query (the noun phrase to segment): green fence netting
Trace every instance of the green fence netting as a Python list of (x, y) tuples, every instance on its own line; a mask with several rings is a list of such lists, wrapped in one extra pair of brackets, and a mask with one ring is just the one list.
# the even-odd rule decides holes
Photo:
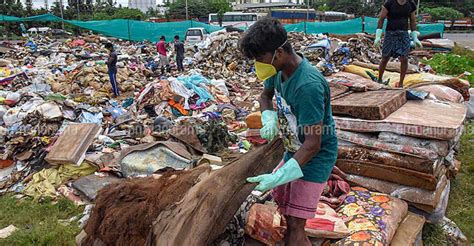
[(221, 27), (208, 25), (200, 22), (192, 21), (173, 22), (157, 23), (141, 21), (121, 19), (113, 19), (115, 20), (97, 21), (65, 21), (65, 22), (79, 27), (97, 32), (105, 35), (128, 40), (139, 41), (147, 40), (150, 41), (157, 41), (163, 34), (169, 40), (176, 35), (178, 35), (183, 38), (188, 28), (193, 27), (201, 27), (209, 32), (213, 32), (222, 29)]
[(0, 16), (0, 21), (5, 22), (16, 22), (21, 21), (21, 18), (11, 16), (1, 15)]
[(303, 32), (315, 34), (319, 33), (342, 34), (351, 34), (358, 33), (362, 32), (362, 18), (357, 18), (352, 20), (333, 22), (304, 22), (293, 24), (284, 25), (287, 31), (299, 32)]
[[(88, 21), (66, 20), (51, 14), (41, 15), (21, 18), (10, 16), (0, 15), (0, 21), (7, 22), (39, 21), (64, 22), (108, 36), (135, 41), (144, 41), (142, 40), (157, 41), (162, 34), (170, 39), (175, 35), (179, 35), (182, 38), (185, 34), (187, 29), (191, 27), (201, 27), (210, 33), (222, 29), (222, 27), (210, 25), (204, 23), (193, 21), (171, 22), (157, 23), (124, 19), (120, 19), (97, 21)], [(286, 31), (311, 33), (350, 34), (362, 32), (362, 18), (357, 18), (351, 20), (335, 22), (304, 22), (285, 25)], [(422, 35), (434, 33), (444, 33), (444, 24), (418, 24), (418, 29)], [(365, 32), (374, 34), (376, 30), (378, 19), (370, 17), (365, 17)]]
[[(123, 19), (116, 19), (112, 20), (92, 21), (65, 20), (63, 22), (96, 32), (104, 35), (128, 40), (139, 41), (147, 40), (152, 41), (157, 41), (160, 36), (164, 35), (170, 40), (174, 35), (178, 35), (183, 38), (188, 28), (193, 27), (201, 27), (210, 32), (221, 30), (222, 27), (210, 25), (204, 23), (193, 21), (171, 22), (158, 23)], [(11, 22), (43, 21), (62, 22), (64, 20), (51, 14), (44, 14), (46, 15), (41, 15), (23, 18), (2, 15), (0, 21)]]
[(0, 17), (0, 21), (9, 22), (17, 22), (36, 21), (46, 21), (59, 22), (63, 21), (63, 19), (54, 15), (50, 14), (42, 14), (44, 15), (40, 15), (22, 18), (15, 17), (11, 16), (1, 15)]
[[(444, 24), (441, 24), (438, 23), (434, 24), (418, 24), (417, 27), (418, 31), (422, 34), (420, 35), (425, 35), (435, 33), (441, 33), (441, 36), (445, 35), (444, 34)], [(372, 34), (375, 34), (377, 28), (378, 22), (378, 18), (369, 17), (365, 17), (365, 32)], [(385, 30), (387, 20), (384, 23), (384, 28)]]

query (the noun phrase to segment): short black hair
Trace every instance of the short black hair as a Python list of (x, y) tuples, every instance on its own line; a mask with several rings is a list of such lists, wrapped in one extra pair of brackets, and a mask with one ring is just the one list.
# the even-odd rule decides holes
[[(283, 26), (276, 18), (266, 17), (259, 20), (252, 25), (245, 33), (244, 37), (241, 38), (239, 42), (239, 47), (241, 51), (246, 57), (250, 59), (254, 59), (263, 55), (268, 52), (273, 52), (287, 41), (287, 33)], [(291, 44), (287, 42), (283, 47), (288, 53), (292, 52)]]
[(113, 49), (114, 48), (112, 43), (109, 42), (105, 44), (105, 48), (109, 49)]
[(178, 39), (179, 41), (179, 37), (180, 36), (176, 35), (175, 34), (174, 39)]
[(165, 36), (161, 36), (160, 39), (161, 40), (165, 40)]

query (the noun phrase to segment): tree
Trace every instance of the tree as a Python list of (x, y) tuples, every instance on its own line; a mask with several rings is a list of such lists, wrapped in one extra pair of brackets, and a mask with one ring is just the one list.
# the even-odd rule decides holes
[(33, 11), (33, 5), (32, 0), (26, 0), (25, 3), (25, 8), (26, 6), (25, 10), (26, 14), (34, 12)]
[(458, 19), (463, 17), (463, 14), (459, 11), (455, 9), (447, 7), (438, 7), (436, 8), (427, 8), (423, 9), (423, 12), (430, 14), (431, 16), (432, 21), (443, 20), (453, 20)]
[(362, 5), (362, 1), (354, 0), (341, 0), (337, 1), (333, 9), (336, 11), (344, 12), (346, 13), (358, 15), (362, 12), (363, 7)]
[(315, 10), (322, 11), (322, 12), (331, 10), (331, 9), (329, 5), (329, 1), (327, 0), (317, 0), (313, 2), (313, 5), (312, 5)]
[[(207, 18), (210, 13), (219, 13), (219, 10), (222, 14), (232, 10), (231, 6), (227, 0), (188, 0), (188, 13), (190, 18)], [(170, 18), (183, 19), (186, 17), (186, 7), (185, 0), (178, 0), (169, 4), (169, 8), (167, 13)]]
[(224, 14), (225, 12), (223, 10), (219, 10), (217, 13), (217, 15), (219, 26), (223, 27), (222, 26), (222, 25)]
[(120, 8), (118, 9), (117, 9), (112, 17), (112, 19), (131, 19), (140, 20), (144, 19), (144, 15), (141, 11), (137, 9), (124, 8)]
[(473, 11), (474, 13), (474, 0), (424, 0), (422, 1), (421, 2), (421, 8), (429, 8), (444, 7), (448, 7), (453, 8), (459, 11), (465, 15), (470, 15)]

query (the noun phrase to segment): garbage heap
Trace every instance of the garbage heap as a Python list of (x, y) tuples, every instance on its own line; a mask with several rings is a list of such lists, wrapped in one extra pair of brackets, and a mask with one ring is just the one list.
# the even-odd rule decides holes
[[(111, 202), (127, 211), (121, 218), (136, 223), (140, 240), (146, 240), (143, 232), (150, 229), (154, 220), (145, 208), (130, 211), (129, 207), (146, 208), (150, 206), (147, 191), (154, 188), (146, 185), (157, 183), (167, 186), (161, 177), (187, 181), (185, 186), (175, 183), (171, 187), (191, 187), (201, 179), (195, 168), (217, 170), (267, 142), (260, 137), (261, 121), (257, 99), (262, 88), (253, 71), (252, 62), (242, 58), (237, 46), (239, 33), (217, 33), (208, 42), (198, 46), (198, 52), (190, 51), (186, 73), (160, 77), (153, 73), (152, 45), (117, 41), (119, 56), (119, 79), (123, 94), (117, 98), (111, 98), (108, 82), (102, 62), (106, 54), (99, 51), (99, 43), (106, 39), (97, 36), (60, 42), (38, 40), (29, 45), (8, 45), (0, 63), (0, 193), (13, 192), (39, 199), (64, 196), (78, 205), (87, 204), (80, 226), (86, 225), (88, 216), (98, 219), (92, 207), (96, 200)], [(454, 158), (467, 110), (462, 102), (469, 99), (469, 83), (459, 78), (433, 74), (429, 69), (423, 71), (413, 62), (404, 84), (406, 89), (393, 89), (398, 82), (398, 64), (389, 65), (381, 83), (373, 82), (379, 77), (374, 67), (379, 56), (369, 45), (371, 37), (356, 35), (333, 38), (330, 43), (322, 36), (290, 33), (293, 45), (326, 73), (331, 89), (331, 100), (340, 145), (338, 160), (321, 198), (315, 218), (308, 220), (305, 230), (315, 243), (329, 241), (337, 245), (365, 242), (371, 244), (386, 245), (396, 243), (403, 245), (419, 242), (425, 220), (445, 226), (454, 224), (444, 216), (450, 189), (450, 180), (457, 174), (460, 163)], [(286, 230), (285, 221), (274, 205), (270, 193), (262, 194), (254, 191), (246, 198), (215, 242), (239, 245), (255, 240), (272, 246), (282, 240)], [(176, 205), (172, 188), (166, 188), (167, 193), (156, 193)], [(124, 235), (123, 228), (106, 228), (110, 235)], [(452, 241), (463, 242), (462, 232), (451, 237)], [(118, 195), (117, 199), (100, 197), (101, 193)], [(186, 174), (196, 178), (185, 180)], [(108, 207), (101, 203), (98, 208)]]
[[(57, 197), (61, 192), (76, 202), (89, 201), (74, 198), (73, 193), (78, 194), (70, 182), (99, 170), (106, 170), (100, 174), (114, 180), (124, 176), (147, 175), (167, 165), (157, 164), (156, 169), (132, 162), (144, 170), (123, 166), (123, 172), (119, 161), (115, 161), (126, 148), (158, 141), (171, 141), (169, 149), (160, 145), (159, 151), (164, 151), (160, 157), (168, 156), (176, 157), (179, 168), (189, 167), (207, 153), (212, 154), (229, 148), (238, 155), (250, 149), (250, 143), (245, 142), (245, 148), (240, 139), (228, 130), (237, 131), (245, 127), (243, 120), (246, 114), (254, 105), (255, 95), (243, 90), (249, 87), (226, 87), (226, 80), (209, 80), (196, 71), (191, 71), (186, 75), (159, 79), (149, 66), (154, 57), (150, 54), (151, 44), (114, 41), (119, 57), (117, 76), (122, 95), (113, 100), (104, 60), (108, 55), (99, 48), (109, 39), (97, 36), (89, 36), (63, 42), (46, 39), (35, 39), (19, 44), (10, 43), (2, 45), (0, 65), (0, 131), (2, 171), (0, 179), (0, 194), (15, 191), (39, 199), (46, 197)], [(231, 153), (217, 163), (224, 163), (237, 157)], [(237, 97), (243, 106), (232, 105), (231, 100)], [(181, 141), (177, 146), (172, 144)]]

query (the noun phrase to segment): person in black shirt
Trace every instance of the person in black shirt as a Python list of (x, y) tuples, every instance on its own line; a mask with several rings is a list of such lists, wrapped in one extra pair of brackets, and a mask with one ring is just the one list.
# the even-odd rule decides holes
[(180, 71), (180, 72), (184, 71), (183, 61), (184, 59), (184, 44), (179, 40), (179, 36), (177, 34), (174, 38), (174, 44), (176, 55), (176, 60), (178, 71)]
[[(411, 36), (416, 46), (422, 46), (418, 38), (419, 33), (416, 30), (416, 5), (413, 0), (387, 0), (382, 7), (379, 19), (376, 33), (375, 46), (379, 46), (381, 42), (382, 30), (385, 18), (388, 20), (382, 50), (382, 60), (379, 67), (379, 81), (381, 83), (386, 66), (391, 57), (400, 59), (401, 67), (400, 80), (397, 87), (403, 87), (403, 83), (408, 66), (408, 55), (410, 51), (410, 35), (408, 31), (410, 27), (411, 32)], [(410, 20), (410, 25), (407, 24)]]
[(107, 61), (106, 62), (107, 65), (109, 78), (112, 86), (113, 92), (115, 97), (119, 96), (120, 94), (116, 78), (117, 70), (117, 65), (116, 67), (117, 61), (117, 55), (112, 44), (113, 43), (107, 43), (106, 42), (105, 47), (109, 52), (109, 56)]

